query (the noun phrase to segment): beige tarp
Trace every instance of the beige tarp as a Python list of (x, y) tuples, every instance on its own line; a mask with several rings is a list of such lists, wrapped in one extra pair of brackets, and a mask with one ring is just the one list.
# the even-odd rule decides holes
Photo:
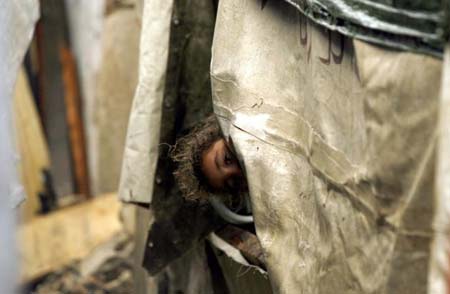
[(279, 1), (268, 1), (264, 7), (257, 0), (229, 0), (220, 2), (215, 31), (211, 72), (214, 108), (226, 135), (231, 136), (247, 174), (257, 233), (265, 252), (270, 280), (275, 293), (426, 293), (432, 229), (437, 110), (441, 73), (441, 60), (426, 56), (380, 48), (348, 39), (320, 28), (308, 21), (291, 7)]
[(450, 43), (446, 49), (443, 68), (441, 94), (439, 109), (439, 134), (437, 152), (436, 185), (436, 211), (433, 226), (435, 233), (432, 248), (432, 256), (430, 266), (429, 282), (428, 293), (432, 294), (437, 293), (448, 293), (448, 287), (450, 272), (450, 261), (449, 257), (450, 249), (450, 127)]
[(129, 202), (150, 203), (153, 190), (153, 181), (157, 162), (159, 141), (160, 137), (161, 107), (165, 86), (171, 18), (173, 4), (173, 0), (163, 1), (157, 1), (145, 0), (143, 6), (142, 29), (140, 44), (139, 69), (138, 83), (130, 115), (119, 187), (119, 195), (121, 200)]

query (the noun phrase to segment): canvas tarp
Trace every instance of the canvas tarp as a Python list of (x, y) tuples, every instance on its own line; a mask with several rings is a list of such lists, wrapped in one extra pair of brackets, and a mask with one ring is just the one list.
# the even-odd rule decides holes
[(165, 86), (171, 20), (173, 0), (165, 1), (154, 1), (146, 0), (143, 5), (142, 30), (140, 42), (139, 69), (138, 83), (130, 115), (119, 187), (119, 195), (120, 199), (127, 202), (150, 203), (153, 190), (153, 182), (157, 163), (161, 118), (161, 110)]
[(433, 228), (435, 232), (430, 265), (429, 282), (428, 293), (448, 293), (450, 290), (449, 286), (450, 266), (449, 258), (450, 246), (450, 127), (449, 129), (450, 121), (450, 44), (448, 44), (445, 51), (442, 78), (442, 83), (439, 110), (439, 121), (437, 155), (436, 182), (436, 193), (435, 212)]
[(247, 176), (257, 234), (265, 253), (269, 276), (275, 293), (426, 293), (432, 230), (437, 111), (441, 74), (441, 61), (432, 57), (387, 49), (352, 40), (314, 25), (289, 4), (278, 1), (268, 1), (244, 0), (227, 0), (219, 3), (213, 46), (211, 73), (214, 108), (226, 136), (231, 136)]

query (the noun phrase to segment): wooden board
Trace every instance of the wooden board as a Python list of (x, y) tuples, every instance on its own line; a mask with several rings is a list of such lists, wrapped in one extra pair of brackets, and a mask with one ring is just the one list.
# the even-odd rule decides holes
[(67, 120), (69, 128), (69, 134), (71, 146), (71, 152), (75, 178), (76, 192), (80, 194), (85, 198), (89, 198), (90, 194), (89, 179), (87, 167), (87, 159), (84, 129), (81, 112), (81, 102), (78, 85), (76, 65), (75, 60), (69, 48), (65, 47), (60, 47), (60, 60), (62, 65), (63, 75), (63, 80), (65, 92), (65, 99), (67, 114)]
[(59, 268), (75, 260), (80, 259), (86, 256), (97, 246), (108, 240), (123, 229), (119, 219), (119, 213), (121, 205), (114, 193), (102, 196), (96, 197), (95, 199), (42, 216), (37, 217), (28, 223), (21, 225), (18, 230), (18, 241), (21, 258), (21, 269), (20, 280), (23, 282), (30, 281)]
[(66, 26), (65, 1), (53, 0), (39, 1), (41, 2), (41, 16), (39, 24), (38, 37), (39, 56), (40, 64), (39, 70), (40, 82), (40, 101), (43, 117), (43, 123), (49, 147), (52, 164), (50, 171), (53, 180), (54, 188), (58, 197), (62, 197), (76, 193), (74, 180), (75, 178), (72, 162), (69, 128), (67, 120), (67, 107), (65, 101), (65, 91), (63, 77), (63, 66), (60, 59), (60, 49), (68, 45)]
[(41, 124), (25, 73), (24, 69), (20, 69), (16, 84), (14, 102), (14, 116), (16, 132), (16, 138), (19, 155), (20, 156), (19, 167), (22, 183), (25, 189), (26, 195), (26, 200), (21, 205), (20, 209), (21, 221), (27, 221), (31, 219), (36, 215), (40, 208), (38, 193), (43, 191), (44, 187), (42, 179), (42, 169), (48, 169), (50, 163), (48, 149)]

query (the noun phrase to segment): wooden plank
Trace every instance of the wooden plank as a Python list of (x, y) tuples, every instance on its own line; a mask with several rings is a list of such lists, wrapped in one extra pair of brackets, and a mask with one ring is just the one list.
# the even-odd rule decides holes
[(75, 260), (80, 259), (86, 256), (97, 246), (108, 240), (123, 229), (119, 218), (119, 214), (121, 205), (114, 193), (102, 196), (96, 197), (95, 199), (42, 216), (36, 217), (31, 221), (20, 226), (17, 233), (20, 246), (21, 266), (20, 280), (23, 282), (30, 281), (59, 268)]
[(44, 191), (44, 185), (42, 177), (42, 169), (48, 169), (50, 163), (48, 149), (41, 124), (25, 73), (23, 67), (19, 73), (16, 84), (14, 102), (14, 111), (16, 132), (17, 144), (20, 157), (19, 167), (21, 178), (27, 197), (25, 201), (20, 208), (21, 221), (28, 221), (34, 217), (38, 212), (40, 208), (40, 203), (38, 193)]
[(64, 1), (56, 0), (41, 1), (41, 17), (39, 25), (38, 43), (40, 58), (40, 69), (39, 67), (41, 102), (44, 128), (48, 142), (52, 164), (50, 170), (56, 193), (59, 197), (72, 194), (74, 193), (74, 176), (71, 159), (71, 153), (65, 101), (64, 84), (62, 78), (62, 66), (60, 60), (60, 47), (67, 46), (65, 10)]
[(89, 179), (87, 167), (87, 159), (84, 129), (81, 112), (81, 101), (79, 91), (76, 66), (75, 60), (69, 48), (65, 47), (60, 47), (60, 60), (62, 65), (63, 75), (63, 79), (65, 94), (65, 100), (67, 112), (67, 120), (69, 128), (69, 134), (71, 146), (71, 150), (75, 179), (76, 192), (81, 194), (85, 199), (90, 197)]

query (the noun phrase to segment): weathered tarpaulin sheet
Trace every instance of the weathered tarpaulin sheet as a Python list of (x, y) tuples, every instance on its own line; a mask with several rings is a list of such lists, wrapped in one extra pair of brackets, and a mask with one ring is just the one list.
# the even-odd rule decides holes
[(165, 1), (158, 1), (146, 0), (143, 7), (142, 30), (140, 43), (139, 72), (138, 83), (130, 115), (122, 167), (119, 190), (120, 199), (127, 202), (150, 203), (153, 190), (153, 181), (157, 163), (161, 118), (161, 110), (165, 86), (171, 19), (173, 4), (173, 0)]
[(34, 31), (34, 26), (39, 16), (39, 10), (38, 1), (32, 0), (19, 1), (9, 0), (2, 0), (0, 5), (0, 128), (0, 233), (0, 284), (4, 293), (12, 293), (15, 288), (17, 264), (14, 238), (15, 228), (15, 215), (14, 210), (20, 202), (24, 200), (24, 191), (18, 179), (17, 163), (18, 157), (16, 153), (15, 138), (13, 133), (12, 118), (12, 105), (13, 93), (20, 65), (30, 42)]
[(444, 57), (439, 110), (439, 133), (437, 152), (436, 185), (436, 203), (435, 201), (436, 210), (433, 225), (435, 233), (432, 248), (432, 256), (430, 265), (429, 284), (428, 293), (449, 293), (450, 259), (450, 177), (450, 88), (450, 44), (447, 44)]
[(450, 28), (449, 24), (450, 10), (450, 3), (446, 0), (419, 0), (415, 1), (405, 0), (390, 1), (368, 0), (285, 0), (314, 21), (332, 30), (338, 31), (346, 35), (375, 43), (403, 49), (408, 49), (440, 56), (442, 54), (444, 45), (449, 35)]
[(328, 31), (312, 23), (290, 5), (281, 1), (229, 0), (220, 2), (215, 30), (211, 73), (214, 108), (225, 134), (231, 136), (247, 175), (257, 234), (264, 250), (270, 279), (275, 293), (426, 293), (432, 228), (437, 109), (441, 74), (441, 61), (432, 57), (380, 48), (349, 39), (337, 33)]

